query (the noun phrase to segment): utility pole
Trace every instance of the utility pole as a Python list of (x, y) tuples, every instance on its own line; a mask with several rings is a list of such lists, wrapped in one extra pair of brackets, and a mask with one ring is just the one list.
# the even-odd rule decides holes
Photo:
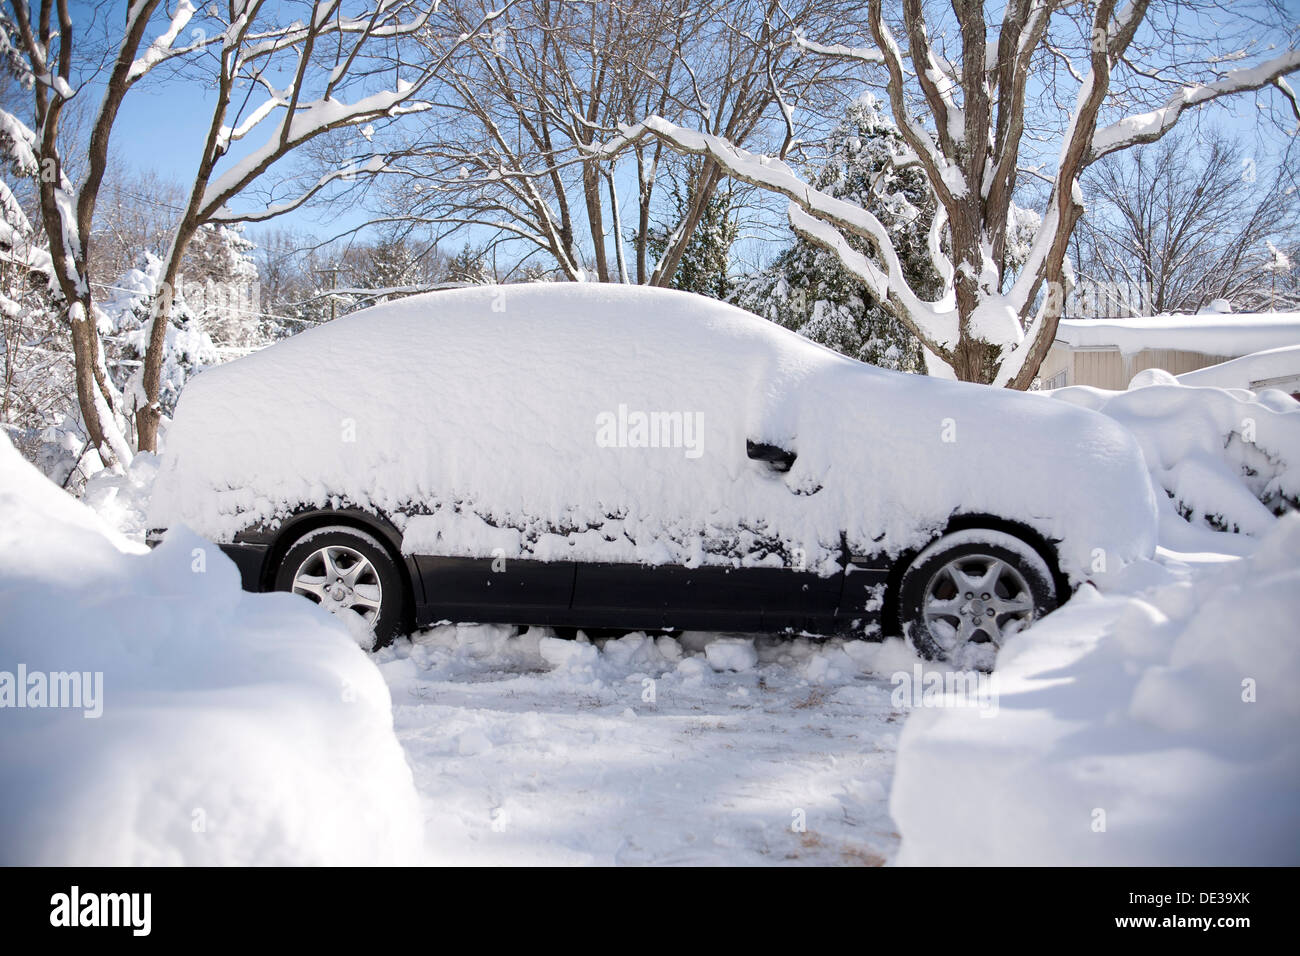
[[(339, 267), (332, 267), (313, 271), (318, 275), (328, 273), (332, 275), (331, 290), (336, 290), (338, 285), (337, 278), (339, 271)], [(331, 321), (336, 320), (337, 300), (336, 296), (330, 295), (331, 317)]]

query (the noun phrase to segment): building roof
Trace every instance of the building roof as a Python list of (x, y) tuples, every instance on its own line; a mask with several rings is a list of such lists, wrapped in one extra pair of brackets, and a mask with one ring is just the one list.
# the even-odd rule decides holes
[(1115, 348), (1127, 355), (1150, 349), (1172, 349), (1222, 356), (1241, 356), (1265, 350), (1300, 345), (1300, 313), (1168, 315), (1119, 319), (1064, 319), (1060, 321), (1055, 341), (1072, 349), (1098, 349)]

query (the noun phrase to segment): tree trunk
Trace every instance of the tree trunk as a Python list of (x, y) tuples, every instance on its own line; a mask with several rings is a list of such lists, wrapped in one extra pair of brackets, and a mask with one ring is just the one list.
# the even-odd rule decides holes
[(583, 191), (593, 245), (597, 275), (600, 282), (606, 282), (610, 280), (606, 251), (601, 197), (600, 193), (601, 177), (598, 165), (593, 162), (584, 162), (582, 171)]
[(690, 192), (692, 203), (685, 220), (680, 226), (680, 232), (675, 243), (665, 250), (651, 277), (650, 285), (668, 287), (673, 279), (701, 217), (712, 198), (723, 173), (722, 168), (710, 158), (704, 163), (696, 180), (696, 187)]
[(123, 465), (120, 444), (123, 438), (109, 433), (117, 431), (117, 424), (112, 419), (116, 411), (112, 390), (108, 384), (106, 372), (100, 366), (100, 342), (90, 308), (90, 297), (87, 295), (76, 301), (68, 311), (74, 357), (74, 377), (78, 402), (89, 441), (99, 455), (104, 468), (115, 470)]
[(152, 315), (149, 342), (145, 356), (142, 382), (147, 404), (136, 411), (136, 426), (139, 451), (156, 452), (158, 428), (161, 420), (160, 394), (162, 365), (167, 331), (174, 302), (174, 289), (184, 252), (197, 229), (192, 218), (188, 217), (178, 227), (168, 261), (151, 308)]

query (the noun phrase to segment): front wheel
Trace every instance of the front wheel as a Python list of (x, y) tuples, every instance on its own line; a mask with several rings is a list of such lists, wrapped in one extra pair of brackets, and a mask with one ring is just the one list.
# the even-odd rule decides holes
[(991, 670), (998, 651), (1008, 638), (1059, 606), (1054, 577), (1045, 559), (1036, 549), (1013, 535), (993, 530), (971, 529), (950, 533), (933, 542), (916, 556), (901, 579), (898, 602), (901, 632), (926, 659), (949, 661), (954, 666)]
[(344, 526), (329, 526), (308, 532), (294, 542), (284, 554), (277, 571), (274, 588), (306, 596), (342, 619), (352, 634), (367, 647), (381, 647), (390, 642), (397, 633), (404, 616), (404, 593), (402, 572), (389, 552), (377, 539), (361, 530)]

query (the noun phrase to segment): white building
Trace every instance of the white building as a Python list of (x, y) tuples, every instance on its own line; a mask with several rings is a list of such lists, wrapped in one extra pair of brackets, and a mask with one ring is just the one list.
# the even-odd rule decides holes
[[(1255, 388), (1278, 388), (1290, 392), (1300, 392), (1300, 313), (1168, 315), (1122, 319), (1061, 319), (1054, 342), (1038, 374), (1043, 388), (1084, 385), (1117, 390), (1125, 389), (1135, 374), (1149, 368), (1160, 368), (1182, 378), (1186, 383)], [(1255, 353), (1277, 353), (1261, 359)]]

